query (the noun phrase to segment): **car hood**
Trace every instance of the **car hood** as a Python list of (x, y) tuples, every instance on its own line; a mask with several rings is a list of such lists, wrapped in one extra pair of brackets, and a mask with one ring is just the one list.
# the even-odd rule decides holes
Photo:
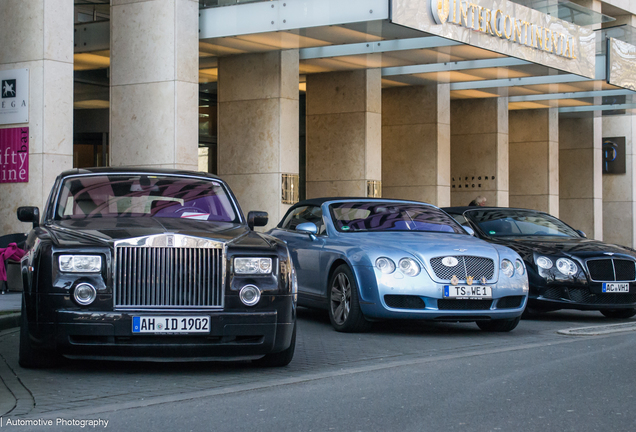
[(249, 230), (248, 226), (233, 223), (184, 220), (177, 218), (109, 218), (54, 221), (44, 226), (56, 245), (63, 247), (109, 245), (118, 240), (164, 234), (168, 233), (189, 236), (206, 238), (222, 242), (234, 242), (244, 246), (256, 247), (261, 246), (271, 246), (271, 242), (267, 237)]
[(496, 246), (469, 235), (443, 233), (391, 231), (393, 232), (360, 232), (341, 234), (342, 238), (354, 242), (362, 249), (371, 249), (380, 251), (390, 249), (398, 249), (418, 257), (426, 262), (434, 257), (456, 255), (488, 257), (496, 261), (500, 257)]
[(573, 238), (538, 236), (531, 236), (527, 237), (510, 237), (494, 239), (494, 242), (511, 248), (521, 255), (527, 261), (533, 262), (533, 253), (544, 255), (562, 255), (584, 259), (600, 255), (615, 254), (625, 254), (636, 258), (636, 254), (634, 250), (627, 247), (605, 243), (597, 240), (582, 238)]

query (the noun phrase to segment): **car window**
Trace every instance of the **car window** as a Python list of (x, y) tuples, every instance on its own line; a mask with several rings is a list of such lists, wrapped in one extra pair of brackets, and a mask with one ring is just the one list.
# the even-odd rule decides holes
[(331, 204), (330, 209), (335, 228), (341, 232), (379, 231), (407, 231), (440, 232), (467, 234), (454, 219), (435, 207), (410, 203), (380, 202), (375, 201), (371, 202), (346, 202)]
[(320, 235), (324, 234), (325, 228), (322, 217), (322, 209), (318, 206), (303, 206), (295, 208), (292, 212), (290, 212), (281, 225), (281, 228), (291, 230), (295, 230), (298, 225), (302, 223), (311, 222), (317, 226), (317, 234)]
[(465, 226), (470, 226), (469, 222), (467, 220), (463, 215), (459, 214), (451, 214), (451, 215), (460, 225)]
[(98, 175), (71, 177), (64, 180), (57, 201), (55, 219), (77, 219), (107, 217), (149, 217), (231, 222), (239, 222), (239, 217), (223, 184), (217, 181), (197, 178), (170, 176), (136, 175), (121, 174), (117, 175)]
[(470, 211), (464, 214), (469, 218), (487, 235), (494, 237), (509, 236), (550, 236), (573, 237), (580, 237), (574, 230), (558, 219), (546, 214), (532, 211), (516, 210), (498, 210)]

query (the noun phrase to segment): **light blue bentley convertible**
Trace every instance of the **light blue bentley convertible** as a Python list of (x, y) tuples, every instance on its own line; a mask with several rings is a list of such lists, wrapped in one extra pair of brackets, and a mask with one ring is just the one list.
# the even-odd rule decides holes
[(470, 235), (453, 219), (435, 206), (412, 201), (364, 198), (356, 199), (334, 198), (320, 198), (300, 202), (291, 207), (279, 225), (269, 233), (286, 242), (295, 266), (299, 285), (298, 305), (327, 309), (333, 326), (337, 331), (354, 332), (367, 330), (371, 322), (384, 319), (419, 319), (443, 321), (475, 321), (481, 330), (504, 332), (514, 330), (527, 303), (528, 281), (525, 267), (519, 255), (509, 248), (485, 242)]

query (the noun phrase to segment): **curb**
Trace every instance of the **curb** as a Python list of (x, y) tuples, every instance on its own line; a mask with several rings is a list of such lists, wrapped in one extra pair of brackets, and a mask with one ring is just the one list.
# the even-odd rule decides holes
[(20, 318), (21, 314), (18, 310), (17, 312), (5, 315), (0, 315), (0, 331), (16, 327), (19, 327), (20, 323)]

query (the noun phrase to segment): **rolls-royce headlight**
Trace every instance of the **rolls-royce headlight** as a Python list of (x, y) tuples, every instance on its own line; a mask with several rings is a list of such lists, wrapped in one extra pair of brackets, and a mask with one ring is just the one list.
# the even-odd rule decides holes
[(515, 266), (517, 274), (520, 276), (524, 275), (525, 271), (525, 268), (521, 260), (517, 259), (515, 262)]
[(74, 298), (77, 303), (84, 306), (89, 305), (96, 299), (96, 295), (97, 293), (95, 288), (91, 284), (85, 283), (80, 283), (75, 289), (73, 293)]
[(98, 255), (60, 255), (58, 260), (60, 271), (65, 272), (97, 273), (101, 271), (102, 265), (102, 257)]
[(394, 262), (389, 258), (385, 257), (380, 257), (376, 260), (375, 265), (382, 273), (386, 274), (390, 274), (394, 272), (396, 268), (396, 266)]
[(421, 269), (418, 263), (414, 260), (410, 258), (402, 258), (399, 262), (399, 267), (402, 272), (408, 276), (415, 277), (420, 273)]
[(501, 269), (502, 273), (508, 277), (512, 277), (514, 275), (515, 269), (513, 263), (509, 260), (504, 258), (501, 262)]
[(247, 258), (243, 257), (239, 258), (238, 257), (234, 259), (234, 274), (270, 274), (272, 267), (272, 258)]
[(547, 270), (551, 268), (552, 268), (553, 264), (552, 260), (544, 256), (540, 256), (535, 259), (537, 266), (543, 269)]
[(556, 263), (556, 266), (558, 270), (562, 273), (566, 275), (571, 276), (577, 273), (577, 267), (575, 263), (571, 260), (567, 258), (559, 258)]

